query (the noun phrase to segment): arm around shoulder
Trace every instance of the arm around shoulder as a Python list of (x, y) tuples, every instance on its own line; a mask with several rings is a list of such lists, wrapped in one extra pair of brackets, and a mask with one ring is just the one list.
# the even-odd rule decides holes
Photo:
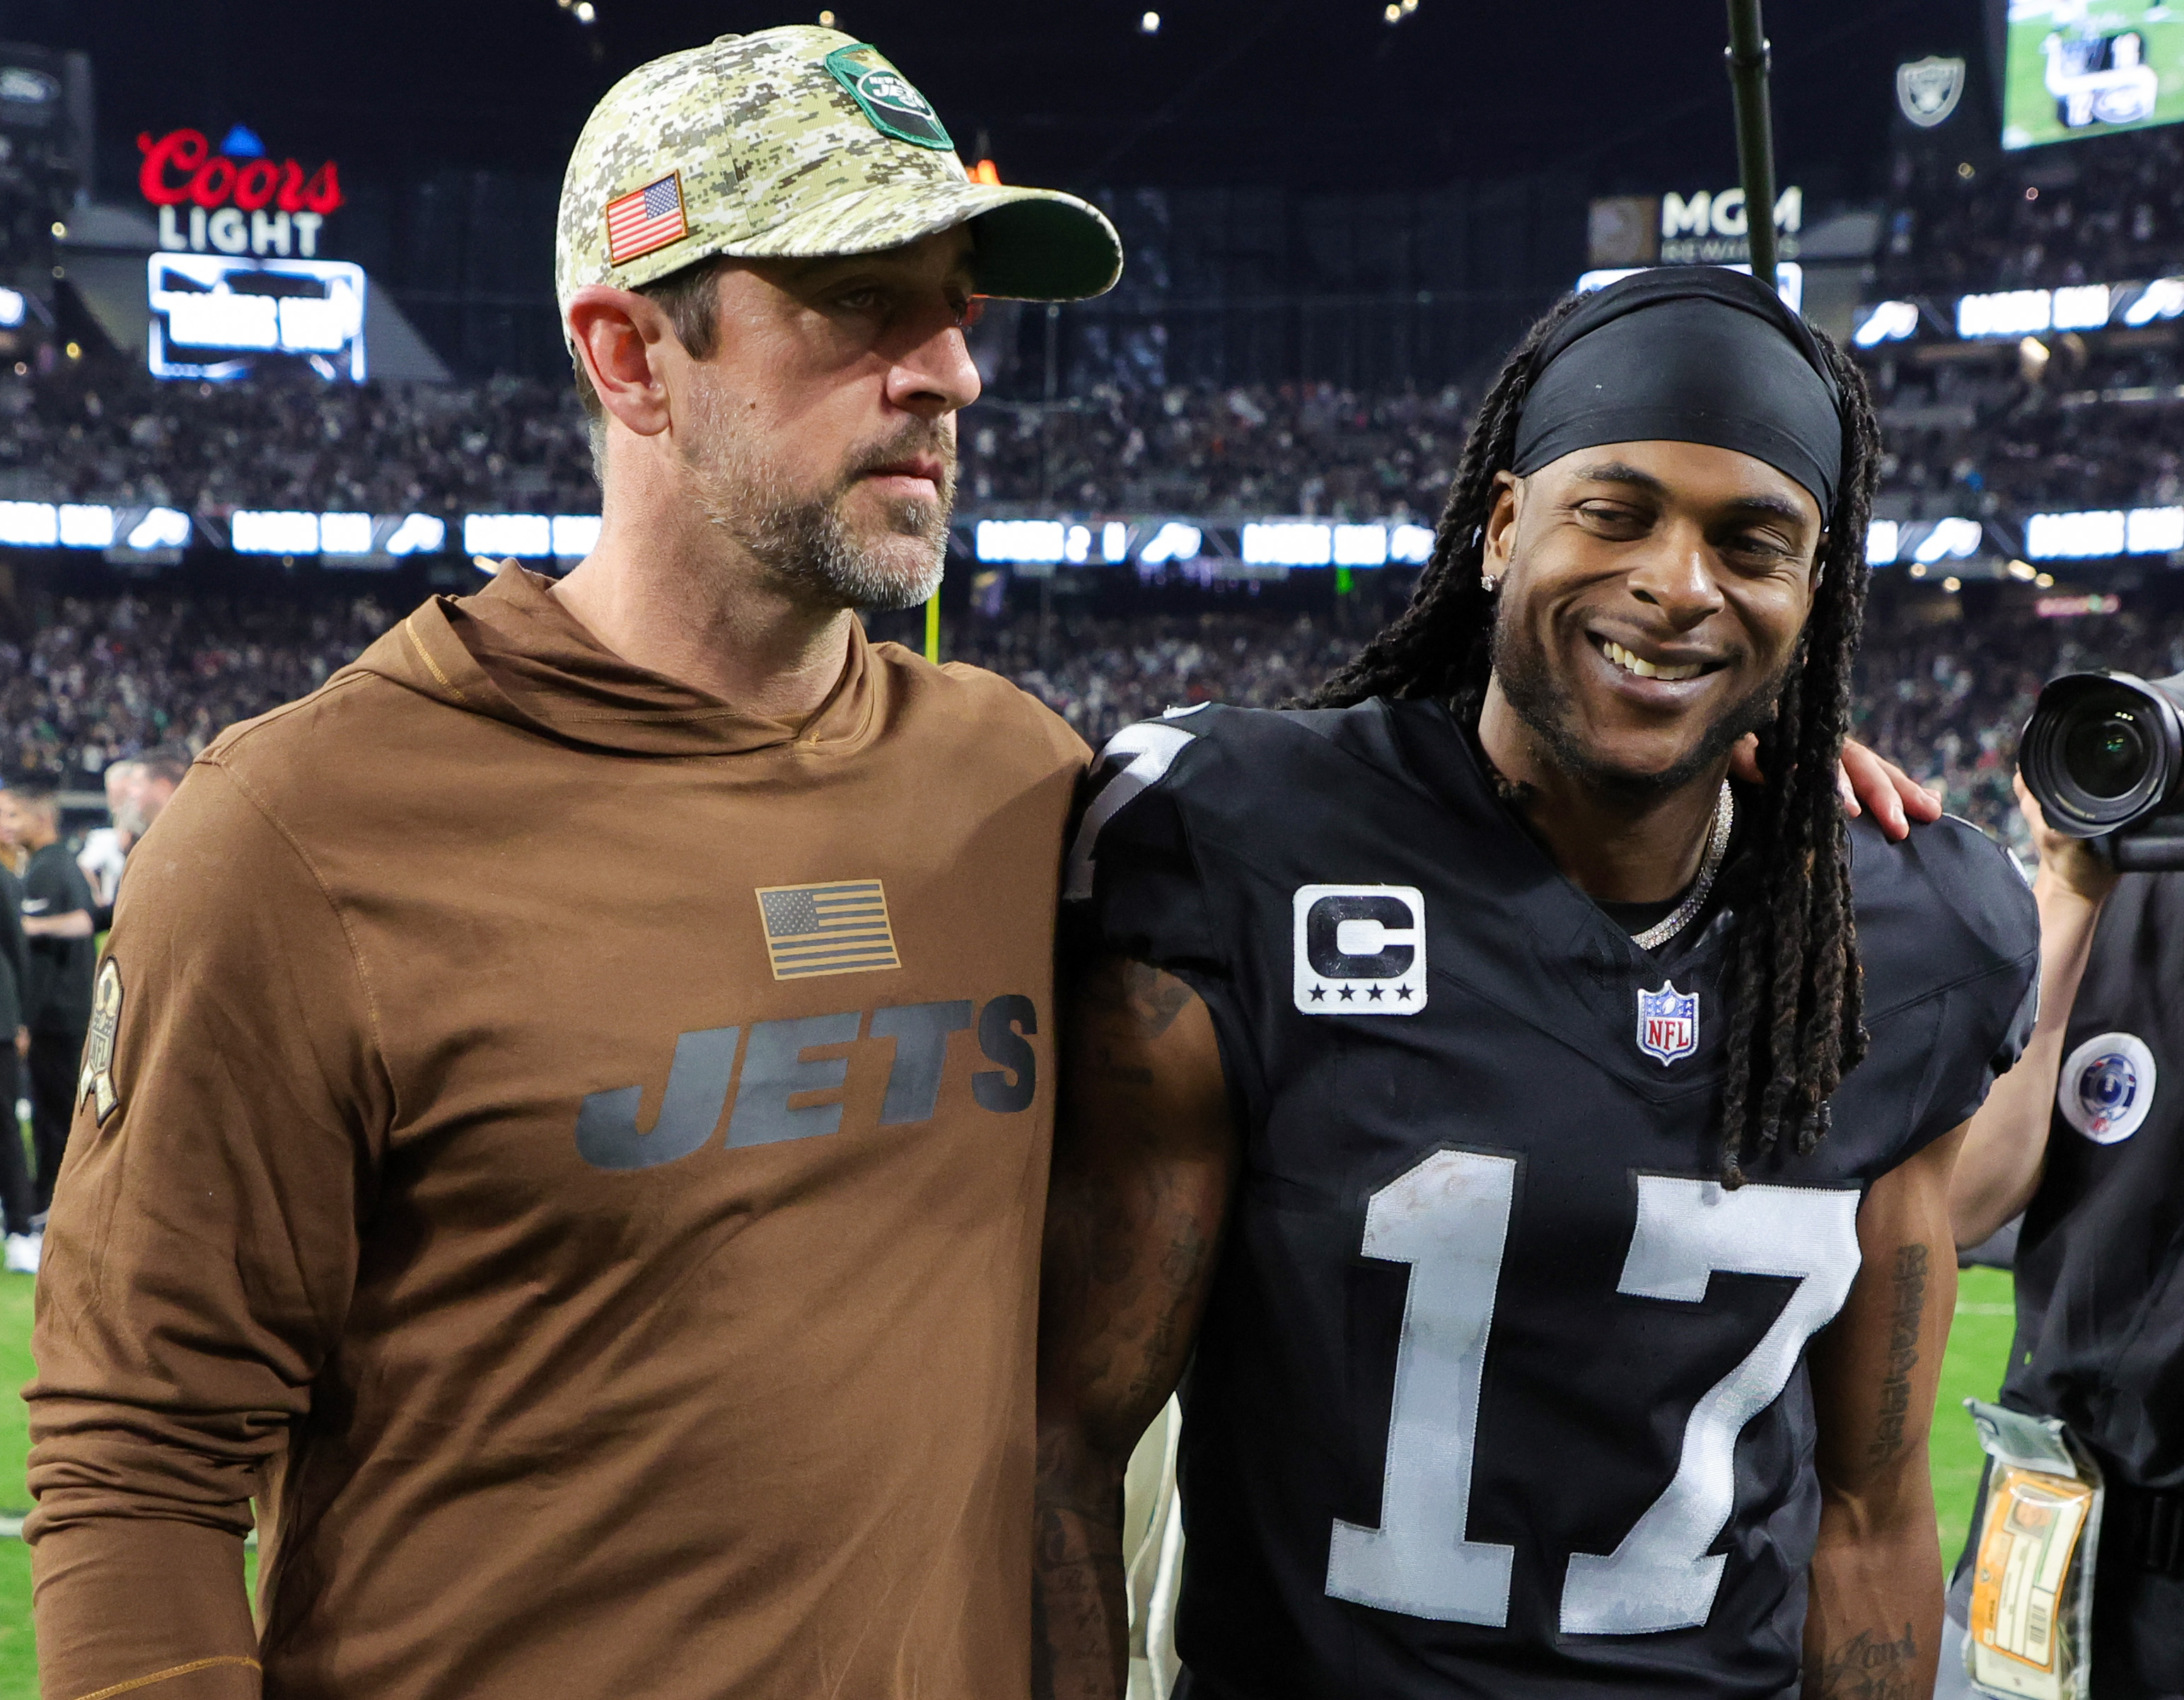
[(224, 769), (208, 766), (178, 795), (131, 868), (100, 978), (98, 1011), (40, 1271), (35, 1351), (40, 1373), (29, 1391), (35, 1608), (45, 1692), (71, 1697), (154, 1680), (177, 1700), (256, 1694), (256, 1636), (242, 1585), (242, 1545), (264, 1471), (278, 1455), (341, 1324), (354, 1279), (359, 1184), (374, 1165), (392, 1103), (368, 994), (340, 917), (300, 850)]
[(1128, 1640), (1122, 1546), (1122, 1485), (1132, 1448), (1179, 1381), (1203, 1311), (1239, 1156), (1212, 1018), (1184, 982), (1144, 964), (1109, 956), (1075, 978), (1067, 999), (1061, 1097), (1043, 1268), (1039, 1375), (1039, 1464), (1034, 1563), (1034, 1692), (1040, 1700), (1121, 1700)]

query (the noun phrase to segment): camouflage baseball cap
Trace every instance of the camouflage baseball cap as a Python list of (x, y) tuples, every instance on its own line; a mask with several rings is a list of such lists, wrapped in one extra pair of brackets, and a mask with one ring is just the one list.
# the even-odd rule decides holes
[(1089, 203), (1059, 192), (973, 182), (931, 104), (872, 47), (830, 28), (796, 25), (717, 41), (648, 63), (621, 80), (599, 103), (580, 134), (564, 181), (558, 220), (555, 293), (564, 312), (576, 290), (593, 281), (638, 288), (710, 256), (810, 258), (882, 251), (969, 221), (974, 229), (976, 287), (984, 295), (1037, 300), (1083, 299), (1112, 287), (1123, 265), (1119, 237), (1106, 217)]

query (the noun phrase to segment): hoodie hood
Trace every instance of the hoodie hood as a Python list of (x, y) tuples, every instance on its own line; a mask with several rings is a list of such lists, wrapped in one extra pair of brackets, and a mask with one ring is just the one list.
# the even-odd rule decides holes
[(844, 674), (825, 702), (800, 723), (767, 718), (633, 664), (609, 650), (566, 611), (544, 578), (510, 562), (477, 595), (432, 599), (380, 638), (352, 665), (354, 670), (372, 673), (452, 707), (509, 722), (566, 744), (627, 754), (685, 756), (737, 754), (796, 744), (855, 747), (869, 739), (879, 718), (885, 670), (875, 667), (861, 624), (853, 620)]

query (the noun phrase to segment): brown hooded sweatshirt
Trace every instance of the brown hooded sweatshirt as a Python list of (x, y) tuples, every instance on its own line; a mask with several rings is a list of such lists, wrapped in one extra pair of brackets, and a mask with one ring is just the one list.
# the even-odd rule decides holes
[[(1085, 750), (1061, 722), (1003, 679), (855, 638), (839, 688), (801, 727), (757, 719), (617, 659), (570, 619), (543, 582), (510, 566), (477, 597), (428, 603), (311, 697), (231, 731), (207, 751), (134, 857), (124, 886), (38, 1293), (31, 1475), (37, 1629), (47, 1700), (153, 1687), (160, 1699), (497, 1700), (1020, 1698), (1027, 1689), (1034, 1290), (1052, 1107), (1051, 929), (1064, 822)], [(254, 1496), (266, 1508), (258, 1628), (240, 1580)]]

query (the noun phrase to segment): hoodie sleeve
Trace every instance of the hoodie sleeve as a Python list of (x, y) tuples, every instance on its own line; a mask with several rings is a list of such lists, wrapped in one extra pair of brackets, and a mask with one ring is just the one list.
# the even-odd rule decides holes
[(47, 1232), (36, 1298), (36, 1379), (29, 1389), (35, 1614), (45, 1695), (73, 1697), (156, 1683), (161, 1700), (230, 1700), (258, 1694), (257, 1638), (242, 1580), (242, 1547), (291, 1427), (309, 1407), (314, 1380), (341, 1328), (355, 1280), (358, 1231), (393, 1111), (370, 996), (340, 917), (303, 855), (227, 768), (206, 764), (179, 793), (132, 866), (99, 982), (99, 1020)]

